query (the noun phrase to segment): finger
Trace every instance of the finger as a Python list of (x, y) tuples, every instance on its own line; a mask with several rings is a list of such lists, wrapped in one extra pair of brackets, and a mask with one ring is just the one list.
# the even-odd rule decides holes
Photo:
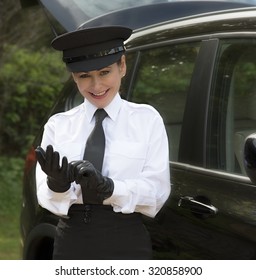
[(51, 166), (52, 170), (56, 171), (60, 169), (60, 156), (58, 152), (56, 151), (54, 151), (52, 155), (52, 164)]
[(78, 171), (82, 168), (85, 168), (93, 170), (95, 169), (91, 162), (85, 160), (83, 161), (78, 165), (76, 166), (78, 167), (76, 167)]
[(68, 168), (68, 161), (66, 156), (65, 155), (62, 159), (62, 162), (61, 167), (62, 171), (67, 172)]
[(52, 145), (48, 145), (46, 148), (46, 157), (50, 157), (53, 153), (54, 149), (53, 151), (53, 146)]
[(73, 161), (69, 163), (70, 167), (74, 169), (77, 168), (78, 165), (84, 162), (83, 160), (79, 160), (77, 161)]
[(42, 168), (43, 170), (44, 168), (46, 159), (45, 158), (45, 151), (39, 146), (35, 149), (36, 157), (37, 159)]
[(79, 175), (79, 171), (81, 167), (82, 165), (83, 167), (84, 161), (79, 161), (74, 165), (72, 166), (74, 166), (73, 173), (74, 179), (77, 184), (80, 184), (81, 181), (83, 176), (80, 173)]
[(69, 176), (71, 181), (75, 181), (77, 174), (77, 166), (83, 162), (84, 161), (81, 160), (77, 161), (73, 161), (69, 163)]
[(95, 169), (90, 165), (83, 165), (82, 167), (81, 165), (78, 171), (78, 175), (80, 176), (89, 177), (93, 176), (94, 172), (95, 174)]
[(49, 171), (50, 172), (52, 169), (52, 163), (53, 149), (52, 145), (48, 145), (46, 148), (45, 157), (46, 162), (45, 163), (45, 169), (47, 172), (46, 171), (47, 175)]
[(76, 175), (75, 182), (78, 184), (82, 183), (84, 185), (85, 183), (86, 185), (89, 180), (90, 176), (90, 175), (91, 174), (87, 173), (87, 169), (85, 167), (83, 171), (83, 168), (80, 168)]
[(87, 167), (87, 166), (81, 166), (78, 171), (78, 176), (89, 177), (91, 177), (93, 174), (93, 170), (90, 170), (92, 169)]
[(70, 171), (72, 171), (75, 177), (75, 174), (76, 176), (78, 169), (78, 165), (79, 167), (82, 163), (83, 164), (84, 161), (74, 161), (69, 164), (70, 168)]

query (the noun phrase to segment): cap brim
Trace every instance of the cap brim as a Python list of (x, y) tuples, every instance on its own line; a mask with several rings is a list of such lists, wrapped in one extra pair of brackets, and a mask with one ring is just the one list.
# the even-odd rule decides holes
[(119, 60), (124, 53), (125, 52), (120, 52), (115, 54), (101, 57), (95, 59), (79, 61), (78, 62), (70, 63), (66, 64), (67, 68), (70, 72), (86, 72), (90, 71), (99, 70), (103, 68), (113, 64)]

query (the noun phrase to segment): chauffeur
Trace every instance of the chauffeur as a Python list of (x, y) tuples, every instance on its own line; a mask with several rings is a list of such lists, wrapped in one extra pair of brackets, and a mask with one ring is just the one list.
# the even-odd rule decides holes
[(148, 105), (132, 103), (121, 99), (119, 92), (122, 77), (126, 75), (126, 63), (124, 41), (129, 38), (132, 32), (129, 28), (118, 26), (107, 26), (87, 29), (82, 29), (61, 35), (55, 38), (52, 43), (53, 48), (63, 51), (63, 59), (68, 69), (71, 73), (80, 93), (84, 98), (84, 103), (70, 110), (53, 115), (45, 125), (41, 146), (36, 149), (37, 158), (39, 163), (37, 167), (37, 193), (39, 204), (60, 217), (55, 237), (53, 259), (150, 259), (152, 255), (151, 241), (148, 233), (142, 222), (142, 214), (154, 218), (166, 201), (170, 193), (170, 184), (168, 142), (162, 118), (154, 108)]

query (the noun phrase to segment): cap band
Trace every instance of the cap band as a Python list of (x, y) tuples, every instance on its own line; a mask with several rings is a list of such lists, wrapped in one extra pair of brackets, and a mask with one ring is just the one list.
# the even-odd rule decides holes
[(98, 53), (86, 55), (74, 57), (63, 57), (63, 61), (68, 64), (92, 59), (102, 57), (109, 55), (115, 54), (122, 51), (125, 51), (125, 47), (124, 46), (121, 46), (113, 48), (107, 50), (96, 52)]

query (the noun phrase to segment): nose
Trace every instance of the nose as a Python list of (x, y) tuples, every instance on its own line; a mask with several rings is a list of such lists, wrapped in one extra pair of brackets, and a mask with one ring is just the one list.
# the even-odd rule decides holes
[(101, 86), (101, 82), (99, 77), (97, 76), (93, 76), (91, 80), (91, 84), (90, 86), (93, 91), (97, 93), (97, 92), (100, 88)]

